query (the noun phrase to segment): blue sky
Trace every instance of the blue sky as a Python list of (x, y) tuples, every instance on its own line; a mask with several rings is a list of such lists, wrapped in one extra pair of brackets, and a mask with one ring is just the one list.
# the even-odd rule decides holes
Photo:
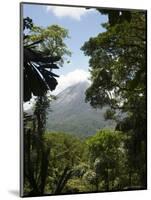
[[(69, 34), (70, 38), (65, 41), (69, 49), (71, 50), (72, 54), (70, 58), (69, 57), (70, 63), (71, 64), (67, 64), (67, 62), (65, 62), (63, 67), (56, 71), (57, 74), (61, 75), (61, 78), (64, 79), (70, 74), (73, 76), (69, 79), (76, 79), (75, 77), (80, 75), (80, 71), (82, 72), (81, 79), (84, 77), (84, 74), (88, 73), (88, 62), (89, 58), (83, 54), (83, 53), (80, 49), (84, 42), (89, 40), (90, 36), (91, 37), (97, 36), (99, 32), (106, 31), (102, 28), (101, 24), (107, 21), (107, 16), (102, 15), (97, 11), (94, 9), (89, 9), (87, 10), (83, 8), (67, 7), (46, 6), (42, 5), (34, 4), (24, 4), (23, 15), (25, 17), (30, 17), (36, 25), (45, 27), (53, 24), (57, 24), (69, 30)], [(76, 72), (75, 74), (72, 72)], [(68, 82), (67, 79), (66, 82)]]

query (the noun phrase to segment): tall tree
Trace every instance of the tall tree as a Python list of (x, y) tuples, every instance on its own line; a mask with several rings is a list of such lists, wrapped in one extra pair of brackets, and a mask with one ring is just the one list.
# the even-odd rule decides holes
[[(67, 36), (67, 31), (59, 26), (52, 26), (45, 29), (33, 25), (31, 18), (24, 19), (24, 24), (25, 32), (27, 31), (26, 28), (30, 30), (29, 34), (24, 36), (24, 101), (28, 101), (31, 99), (32, 95), (36, 96), (36, 101), (34, 114), (28, 118), (25, 115), (24, 138), (24, 159), (25, 167), (24, 169), (25, 181), (24, 185), (25, 187), (29, 185), (28, 189), (31, 188), (28, 192), (29, 195), (40, 195), (44, 194), (47, 179), (48, 175), (48, 171), (50, 151), (50, 146), (45, 146), (44, 136), (46, 123), (47, 113), (48, 107), (49, 109), (50, 100), (47, 94), (48, 90), (54, 90), (57, 84), (57, 81), (55, 77), (59, 77), (51, 71), (54, 69), (60, 69), (54, 62), (61, 61), (59, 62), (63, 63), (62, 56), (66, 54), (70, 55), (66, 45), (65, 46), (64, 40)], [(53, 49), (53, 53), (51, 54), (52, 49)]]
[[(130, 162), (131, 164), (137, 172), (140, 178), (140, 184), (142, 187), (146, 187), (146, 30), (146, 11), (104, 11), (109, 17), (109, 22), (103, 25), (106, 29), (106, 31), (93, 38), (91, 38), (83, 45), (82, 49), (86, 55), (90, 57), (89, 63), (92, 83), (86, 92), (86, 100), (94, 107), (101, 107), (105, 105), (109, 105), (111, 109), (111, 114), (116, 113), (115, 110), (121, 111), (122, 115), (122, 118), (118, 119), (117, 129), (124, 131), (131, 135), (131, 141), (132, 145), (129, 146), (129, 157), (131, 157)], [(108, 112), (105, 116), (109, 115), (109, 110)], [(130, 152), (134, 152), (130, 156)], [(100, 10), (100, 12), (104, 12)]]

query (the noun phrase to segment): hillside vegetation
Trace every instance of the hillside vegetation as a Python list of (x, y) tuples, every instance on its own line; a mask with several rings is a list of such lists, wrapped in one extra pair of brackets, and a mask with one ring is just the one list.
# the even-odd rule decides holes
[[(45, 149), (49, 149), (49, 156), (47, 159), (52, 161), (48, 163), (47, 175), (47, 179), (45, 185), (44, 194), (58, 194), (69, 193), (103, 191), (128, 190), (126, 189), (143, 189), (144, 185), (140, 185), (140, 175), (134, 171), (132, 173), (132, 168), (129, 168), (128, 164), (129, 157), (128, 153), (127, 144), (130, 142), (131, 138), (126, 136), (122, 132), (109, 130), (100, 130), (95, 134), (85, 139), (80, 139), (79, 137), (71, 135), (64, 133), (60, 133), (46, 132), (43, 139), (44, 139)], [(31, 186), (25, 181), (25, 194), (30, 195), (31, 190)], [(34, 148), (30, 153), (33, 160), (36, 160), (38, 155), (35, 154)], [(34, 161), (32, 164), (32, 170), (36, 171), (37, 166)], [(37, 169), (37, 181), (37, 185), (39, 185), (38, 180), (39, 172), (38, 174), (39, 169)]]

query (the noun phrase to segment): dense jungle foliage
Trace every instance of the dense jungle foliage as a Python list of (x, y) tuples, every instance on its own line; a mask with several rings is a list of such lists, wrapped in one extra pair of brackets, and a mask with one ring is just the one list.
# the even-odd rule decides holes
[(55, 90), (57, 84), (56, 75), (52, 71), (64, 65), (65, 56), (70, 56), (71, 54), (64, 41), (68, 36), (68, 31), (62, 27), (55, 25), (50, 26), (46, 28), (35, 26), (30, 18), (24, 19), (24, 27), (25, 31), (24, 36), (24, 101), (27, 102), (32, 98), (32, 93), (36, 98), (34, 108), (34, 113), (30, 115), (24, 111), (24, 196), (36, 196), (48, 194), (78, 193), (85, 192), (115, 191), (119, 190), (144, 189), (147, 187), (147, 178), (146, 161), (147, 155), (146, 148), (147, 144), (146, 107), (146, 13), (139, 11), (98, 10), (100, 13), (108, 16), (108, 23), (104, 24), (106, 31), (101, 33), (85, 42), (81, 48), (84, 52), (85, 56), (89, 56), (89, 64), (91, 76), (91, 85), (86, 92), (86, 99), (93, 107), (101, 109), (104, 106), (110, 106), (104, 115), (106, 120), (113, 119), (116, 123), (116, 129), (102, 129), (90, 136), (82, 137), (76, 135), (59, 132), (46, 132), (46, 123), (47, 115), (53, 96), (50, 95), (49, 91)]

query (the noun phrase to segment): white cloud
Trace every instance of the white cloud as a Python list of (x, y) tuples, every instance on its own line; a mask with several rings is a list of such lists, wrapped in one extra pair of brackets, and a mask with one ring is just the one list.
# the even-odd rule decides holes
[(69, 72), (69, 73), (65, 75), (61, 75), (58, 79), (58, 84), (54, 92), (52, 93), (56, 95), (62, 91), (66, 88), (77, 83), (85, 81), (90, 81), (88, 80), (89, 76), (89, 72), (79, 69), (74, 70), (76, 71)]
[(72, 19), (79, 20), (81, 19), (81, 16), (83, 16), (93, 11), (94, 11), (94, 9), (90, 9), (71, 7), (55, 6), (48, 6), (46, 7), (47, 11), (52, 11), (55, 16), (60, 17), (71, 17)]
[(32, 97), (30, 100), (30, 101), (24, 103), (23, 106), (23, 110), (29, 114), (32, 114), (33, 112), (33, 104), (34, 106), (36, 102), (36, 98), (37, 97), (33, 96)]

